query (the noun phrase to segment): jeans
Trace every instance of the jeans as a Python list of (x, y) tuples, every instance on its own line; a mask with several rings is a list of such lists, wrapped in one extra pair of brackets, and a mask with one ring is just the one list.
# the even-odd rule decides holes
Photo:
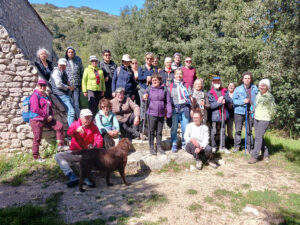
[(60, 122), (54, 119), (53, 118), (50, 122), (38, 120), (30, 120), (30, 126), (31, 126), (34, 137), (33, 139), (32, 152), (33, 157), (36, 159), (39, 157), (39, 146), (41, 141), (43, 129), (45, 127), (49, 127), (56, 131), (56, 137), (58, 141), (59, 139), (59, 145), (63, 145), (64, 141), (64, 133), (63, 124)]
[(205, 163), (210, 159), (212, 158), (212, 147), (209, 145), (206, 146), (205, 149), (201, 150), (200, 153), (196, 154), (195, 151), (195, 147), (193, 143), (192, 142), (188, 142), (186, 146), (186, 151), (189, 153), (193, 155), (196, 161), (200, 161), (200, 160), (204, 163)]
[(72, 97), (74, 105), (74, 106), (76, 117), (78, 120), (80, 116), (80, 92), (81, 92), (79, 88), (76, 88), (72, 93)]
[(161, 147), (162, 143), (162, 132), (164, 121), (164, 117), (157, 117), (149, 115), (148, 118), (149, 118), (148, 122), (149, 120), (149, 143), (150, 149), (154, 149), (154, 138), (156, 132), (156, 137), (157, 147)]
[(65, 108), (67, 112), (67, 117), (68, 125), (70, 126), (75, 120), (75, 112), (72, 100), (70, 96), (68, 95), (57, 95), (58, 99), (61, 101)]
[(261, 149), (263, 157), (269, 157), (269, 152), (267, 147), (265, 146), (263, 138), (266, 131), (270, 122), (269, 121), (257, 120), (255, 118), (254, 122), (255, 134), (255, 142), (254, 149), (251, 153), (252, 158), (258, 158)]
[(182, 137), (182, 146), (186, 146), (185, 145), (184, 135), (186, 127), (189, 122), (189, 117), (190, 116), (186, 117), (184, 111), (180, 112), (181, 113), (176, 113), (174, 109), (173, 108), (172, 115), (172, 119), (171, 136), (172, 146), (176, 146), (177, 140), (177, 133), (178, 125), (179, 121), (181, 125)]
[(55, 159), (57, 163), (60, 167), (63, 172), (66, 176), (71, 172), (73, 172), (73, 171), (70, 166), (71, 166), (72, 163), (80, 162), (81, 160), (81, 155), (73, 155), (71, 150), (69, 150), (65, 152), (60, 152), (55, 155)]
[[(225, 148), (225, 121), (224, 120), (222, 132), (221, 134), (221, 130), (221, 122), (211, 122), (212, 126), (211, 127), (211, 144), (213, 148), (216, 148), (217, 146), (215, 139), (216, 134), (217, 132), (217, 128), (219, 124), (220, 128), (220, 134), (221, 136), (222, 134), (222, 143), (221, 143), (220, 144), (221, 148)], [(221, 137), (220, 135), (220, 143), (221, 142)]]
[[(240, 148), (241, 144), (241, 134), (243, 123), (244, 120), (245, 122), (245, 115), (236, 114), (234, 115), (235, 125), (235, 135), (234, 144), (235, 148)], [(253, 120), (252, 116), (248, 114), (247, 123), (247, 137), (244, 138), (247, 138), (247, 147), (248, 151), (252, 150), (254, 147), (254, 143), (252, 134)]]

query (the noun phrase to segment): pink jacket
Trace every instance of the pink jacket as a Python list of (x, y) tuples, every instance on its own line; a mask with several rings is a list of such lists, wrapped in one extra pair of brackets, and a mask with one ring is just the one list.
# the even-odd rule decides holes
[(53, 115), (52, 104), (50, 98), (45, 94), (43, 95), (40, 91), (36, 90), (35, 89), (30, 99), (30, 109), (33, 113), (37, 113), (39, 115), (31, 120), (43, 120), (47, 119), (48, 116)]
[(85, 132), (82, 134), (79, 133), (75, 130), (79, 127), (83, 125), (80, 119), (78, 119), (78, 120), (72, 123), (67, 132), (68, 135), (72, 137), (70, 146), (70, 150), (75, 150), (88, 149), (88, 145), (92, 144), (94, 147), (98, 148), (102, 148), (103, 146), (103, 139), (100, 133), (98, 128), (94, 123), (90, 123), (90, 125), (86, 126), (83, 128)]

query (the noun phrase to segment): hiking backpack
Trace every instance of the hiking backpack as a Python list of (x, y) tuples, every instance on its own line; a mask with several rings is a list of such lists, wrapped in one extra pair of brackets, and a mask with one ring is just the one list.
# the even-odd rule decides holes
[[(31, 111), (30, 108), (30, 99), (32, 95), (31, 96), (27, 96), (23, 101), (22, 106), (22, 117), (24, 121), (25, 122), (29, 123), (30, 119), (32, 119), (38, 116), (38, 114)], [(48, 99), (47, 97), (43, 97), (36, 93), (33, 94), (37, 95), (39, 102), (41, 97), (47, 99)]]

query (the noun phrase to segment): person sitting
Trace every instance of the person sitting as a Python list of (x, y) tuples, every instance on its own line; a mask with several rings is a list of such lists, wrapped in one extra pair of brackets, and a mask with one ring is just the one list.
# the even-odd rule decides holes
[[(71, 138), (70, 150), (63, 152), (58, 153), (55, 155), (55, 159), (58, 164), (63, 172), (69, 179), (67, 183), (67, 187), (73, 187), (78, 184), (79, 179), (73, 171), (70, 166), (73, 163), (80, 162), (81, 158), (81, 155), (76, 155), (72, 154), (72, 151), (77, 150), (97, 148), (103, 148), (103, 139), (100, 133), (98, 128), (92, 121), (93, 115), (90, 109), (82, 109), (80, 113), (80, 118), (76, 121), (72, 123), (67, 132), (67, 133)], [(87, 179), (85, 179), (85, 183), (89, 186), (92, 186), (91, 182)]]
[[(214, 154), (217, 150), (217, 146), (215, 138), (217, 133), (217, 127), (220, 127), (220, 147), (219, 151), (221, 152), (225, 152), (226, 154), (230, 154), (231, 152), (225, 148), (225, 123), (226, 121), (229, 117), (228, 109), (230, 104), (232, 104), (232, 100), (229, 96), (227, 92), (227, 89), (222, 87), (221, 82), (221, 78), (219, 77), (214, 77), (212, 82), (212, 86), (210, 91), (208, 93), (208, 97), (211, 109), (211, 140), (212, 150)], [(222, 120), (223, 118), (223, 122), (222, 124)]]
[(111, 112), (111, 108), (112, 106), (109, 100), (105, 98), (104, 98), (100, 100), (99, 107), (100, 111), (96, 114), (95, 121), (96, 119), (96, 124), (104, 140), (104, 145), (106, 149), (107, 149), (114, 146), (115, 144), (113, 138), (117, 138), (120, 130), (118, 121), (114, 113)]
[[(147, 111), (146, 112), (148, 116), (149, 132), (149, 140), (150, 154), (155, 155), (159, 152), (161, 154), (166, 154), (162, 148), (162, 133), (164, 121), (164, 117), (171, 118), (172, 114), (172, 110), (170, 94), (166, 88), (165, 88), (161, 82), (162, 78), (158, 73), (154, 73), (151, 78), (152, 85), (146, 89), (146, 92), (143, 99), (147, 101), (148, 103)], [(155, 151), (154, 142), (154, 138), (156, 132), (157, 149)]]
[(53, 67), (52, 62), (48, 60), (48, 55), (49, 57), (50, 53), (46, 48), (40, 48), (39, 50), (38, 48), (37, 55), (38, 61), (35, 62), (35, 66), (36, 66), (39, 72), (43, 77), (45, 79), (48, 81), (49, 81), (51, 73), (53, 69)]
[(213, 155), (211, 146), (209, 144), (209, 130), (207, 126), (203, 124), (203, 116), (200, 108), (198, 108), (194, 111), (193, 116), (193, 122), (189, 123), (186, 127), (184, 137), (187, 144), (186, 145), (186, 151), (194, 156), (194, 157), (196, 161), (196, 168), (200, 170), (201, 170), (203, 166), (207, 161), (212, 168), (217, 168), (218, 166), (212, 159)]
[(121, 134), (124, 135), (123, 131), (127, 131), (128, 133), (134, 137), (137, 137), (144, 138), (143, 134), (139, 132), (139, 125), (140, 109), (138, 105), (134, 103), (130, 97), (125, 97), (125, 89), (123, 88), (119, 88), (115, 90), (116, 96), (115, 98), (111, 100), (112, 108), (112, 112), (115, 114), (120, 125), (121, 130)]
[(53, 118), (53, 113), (52, 104), (49, 97), (46, 93), (46, 88), (47, 82), (44, 80), (39, 80), (37, 83), (37, 89), (33, 93), (30, 99), (30, 108), (31, 112), (35, 114), (36, 116), (30, 119), (30, 126), (31, 126), (34, 138), (33, 137), (32, 154), (34, 159), (38, 162), (44, 162), (45, 160), (40, 157), (39, 152), (39, 147), (41, 140), (44, 126), (45, 127), (51, 128), (56, 131), (56, 137), (58, 141), (58, 151), (65, 150), (64, 141), (64, 135), (63, 124)]

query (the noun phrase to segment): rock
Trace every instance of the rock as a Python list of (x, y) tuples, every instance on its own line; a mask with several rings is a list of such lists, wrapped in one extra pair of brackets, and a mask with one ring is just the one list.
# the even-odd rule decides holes
[(0, 135), (2, 139), (13, 139), (17, 138), (17, 133), (13, 132), (1, 132)]
[(184, 151), (180, 151), (176, 154), (172, 154), (171, 153), (170, 158), (173, 160), (177, 163), (180, 164), (190, 162), (194, 162), (195, 159), (194, 158), (192, 155)]
[(9, 92), (20, 92), (23, 91), (19, 88), (9, 88)]
[(10, 120), (8, 120), (10, 119), (2, 115), (0, 115), (0, 123), (3, 123), (8, 124)]
[[(20, 82), (10, 82), (9, 84), (8, 82), (6, 86), (9, 87), (21, 87), (22, 85), (22, 83)], [(20, 92), (20, 89), (19, 90)]]
[(20, 59), (24, 58), (24, 56), (21, 52), (20, 54), (16, 54), (15, 57), (16, 59)]
[(191, 172), (196, 170), (196, 167), (194, 165), (190, 165), (190, 170)]
[(5, 39), (9, 36), (8, 33), (5, 28), (1, 28), (0, 31), (0, 38)]
[(225, 160), (221, 159), (219, 159), (218, 162), (220, 165), (225, 165)]
[(255, 215), (255, 216), (259, 216), (259, 213), (257, 209), (247, 206), (242, 210), (245, 212), (251, 213)]
[(8, 129), (7, 130), (7, 125), (2, 123), (1, 125), (0, 123), (0, 131), (7, 131)]
[(2, 52), (0, 52), (0, 59), (1, 59), (5, 58), (5, 54)]
[(1, 44), (1, 46), (2, 52), (6, 53), (10, 52), (10, 44)]
[(141, 161), (152, 170), (158, 170), (160, 169), (165, 165), (167, 164), (172, 160), (166, 156), (168, 155), (158, 155), (154, 156), (149, 154), (141, 157)]
[(17, 131), (16, 130), (16, 127), (12, 124), (10, 122), (10, 125), (9, 123), (7, 127), (8, 131), (13, 132)]
[(22, 91), (27, 92), (32, 92), (34, 90), (32, 88), (28, 88), (24, 87), (23, 86)]
[(22, 140), (26, 139), (26, 134), (24, 133), (18, 133), (18, 139)]
[(43, 134), (43, 138), (48, 139), (54, 139), (56, 136), (55, 132), (51, 130), (52, 131), (44, 131)]
[(21, 76), (17, 76), (15, 77), (14, 77), (13, 81), (21, 81), (22, 83), (23, 79)]
[(23, 79), (24, 81), (28, 81), (37, 82), (37, 77), (31, 76), (29, 77), (24, 77)]
[(16, 68), (14, 64), (9, 64), (7, 68), (9, 70), (13, 72), (13, 75), (17, 74), (15, 73), (16, 69)]
[(19, 51), (18, 50), (16, 44), (13, 44), (11, 47), (10, 51), (15, 54)]
[(14, 56), (10, 51), (7, 55), (6, 53), (6, 59), (13, 59), (14, 57)]
[(0, 64), (4, 64), (7, 65), (11, 62), (10, 61), (9, 59), (1, 59), (0, 57)]
[(29, 64), (27, 60), (19, 59), (14, 59), (13, 58), (12, 63), (18, 66), (27, 66)]
[(32, 147), (33, 141), (31, 139), (27, 139), (27, 140), (22, 141), (22, 145), (25, 147), (30, 148)]
[(12, 139), (11, 142), (11, 147), (16, 148), (18, 148), (22, 146), (21, 141), (18, 139)]
[(5, 71), (7, 66), (3, 64), (0, 64), (0, 72), (1, 72)]
[(4, 74), (0, 75), (0, 82), (5, 82), (5, 83), (13, 81), (13, 78), (15, 77), (8, 75), (2, 75)]
[(11, 120), (12, 125), (13, 124), (18, 125), (24, 123), (23, 118), (21, 117), (17, 117)]
[(21, 71), (26, 70), (26, 67), (24, 66), (17, 66), (17, 71)]

